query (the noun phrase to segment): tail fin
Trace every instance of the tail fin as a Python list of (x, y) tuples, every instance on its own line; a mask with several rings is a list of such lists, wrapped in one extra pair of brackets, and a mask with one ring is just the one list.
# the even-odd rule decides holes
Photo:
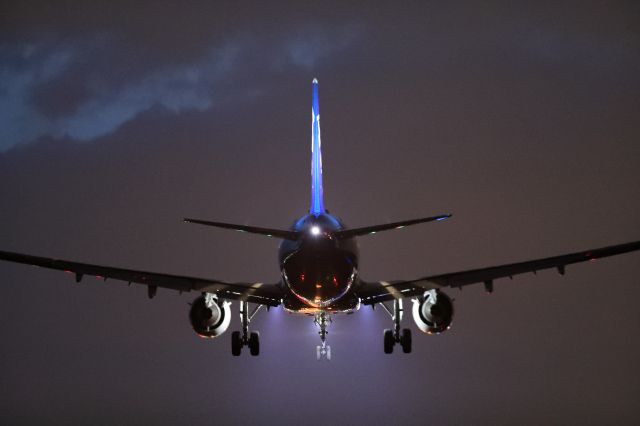
[(314, 78), (312, 85), (312, 92), (313, 96), (312, 105), (312, 147), (311, 170), (311, 200), (310, 213), (316, 216), (325, 213), (323, 198), (322, 173), (321, 139), (320, 134), (320, 115), (318, 95), (318, 80)]

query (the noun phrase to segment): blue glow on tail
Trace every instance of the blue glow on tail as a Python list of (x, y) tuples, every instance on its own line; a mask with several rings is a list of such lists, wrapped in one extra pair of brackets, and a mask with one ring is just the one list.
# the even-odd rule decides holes
[(312, 85), (313, 100), (312, 103), (312, 148), (311, 171), (311, 202), (310, 213), (316, 216), (325, 213), (323, 201), (322, 170), (321, 142), (320, 131), (320, 113), (318, 95), (318, 80), (314, 79)]

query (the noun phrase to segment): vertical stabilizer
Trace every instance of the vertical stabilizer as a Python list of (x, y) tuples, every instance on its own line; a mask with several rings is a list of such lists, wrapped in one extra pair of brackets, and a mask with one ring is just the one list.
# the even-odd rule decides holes
[(320, 134), (320, 115), (318, 95), (318, 80), (314, 79), (312, 85), (313, 100), (312, 101), (312, 148), (311, 171), (311, 202), (310, 213), (316, 216), (325, 213), (323, 198), (322, 173), (321, 139)]

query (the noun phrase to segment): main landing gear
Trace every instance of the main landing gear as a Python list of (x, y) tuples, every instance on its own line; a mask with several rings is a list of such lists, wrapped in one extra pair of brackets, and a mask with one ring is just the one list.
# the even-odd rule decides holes
[(321, 345), (316, 346), (316, 352), (317, 360), (326, 359), (331, 361), (331, 347), (326, 344), (326, 335), (328, 334), (327, 327), (329, 322), (330, 324), (331, 319), (327, 313), (322, 311), (315, 314), (314, 318), (314, 322), (320, 329), (319, 333), (321, 340)]
[(236, 331), (232, 332), (231, 336), (232, 344), (232, 356), (239, 356), (244, 345), (248, 346), (251, 356), (258, 356), (260, 352), (259, 332), (253, 332), (249, 333), (249, 323), (260, 309), (261, 309), (262, 305), (257, 305), (249, 315), (249, 304), (245, 301), (240, 301), (240, 315), (242, 327), (242, 332)]
[(412, 343), (411, 330), (406, 328), (401, 330), (400, 327), (404, 309), (403, 310), (402, 299), (395, 299), (393, 303), (393, 312), (383, 303), (379, 303), (383, 308), (392, 318), (394, 326), (394, 330), (388, 329), (384, 329), (384, 353), (391, 354), (396, 343), (399, 343), (404, 353), (411, 353), (412, 347)]

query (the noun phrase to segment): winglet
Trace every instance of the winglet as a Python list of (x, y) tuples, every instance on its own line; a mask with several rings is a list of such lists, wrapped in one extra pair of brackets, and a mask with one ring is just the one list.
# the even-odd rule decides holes
[(323, 198), (322, 173), (321, 139), (320, 134), (320, 114), (318, 94), (318, 80), (314, 78), (312, 84), (312, 139), (311, 178), (311, 200), (310, 213), (316, 216), (325, 213)]

